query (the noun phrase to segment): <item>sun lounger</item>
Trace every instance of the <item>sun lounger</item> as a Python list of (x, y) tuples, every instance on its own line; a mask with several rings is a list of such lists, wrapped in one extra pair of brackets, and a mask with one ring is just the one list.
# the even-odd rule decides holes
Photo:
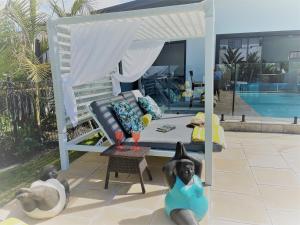
[[(151, 124), (142, 131), (139, 142), (139, 146), (145, 146), (150, 147), (154, 150), (156, 149), (170, 151), (174, 151), (178, 141), (184, 142), (185, 146), (188, 151), (195, 152), (204, 153), (204, 142), (198, 142), (194, 143), (192, 140), (192, 135), (193, 129), (186, 126), (191, 120), (194, 115), (180, 114), (165, 114), (162, 119), (156, 120), (152, 120)], [(116, 130), (123, 130), (121, 126), (115, 116), (113, 111), (111, 107), (111, 102), (126, 100), (129, 102), (139, 116), (144, 115), (136, 100), (136, 95), (132, 92), (126, 92), (121, 95), (108, 100), (93, 101), (90, 105), (90, 109), (94, 115), (94, 117), (101, 125), (106, 134), (110, 140), (114, 142), (115, 140), (114, 134)], [(175, 129), (165, 133), (158, 132), (156, 129), (167, 124), (175, 125), (177, 127)], [(125, 139), (124, 143), (133, 144), (133, 141), (131, 137), (126, 136), (126, 133), (124, 132)], [(222, 151), (222, 146), (218, 144), (214, 143), (214, 151)]]

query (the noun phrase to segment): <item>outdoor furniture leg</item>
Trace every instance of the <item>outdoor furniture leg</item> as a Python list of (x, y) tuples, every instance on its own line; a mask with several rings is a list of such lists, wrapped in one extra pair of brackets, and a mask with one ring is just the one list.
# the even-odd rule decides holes
[(189, 107), (191, 108), (193, 104), (193, 96), (190, 97), (190, 102)]
[(140, 170), (139, 168), (139, 174), (142, 191), (142, 193), (145, 194), (145, 189), (143, 177), (141, 168)]
[(127, 151), (121, 152), (117, 149), (115, 145), (113, 145), (104, 151), (101, 155), (109, 156), (108, 161), (106, 176), (104, 189), (108, 189), (108, 185), (110, 176), (110, 172), (114, 172), (115, 177), (118, 177), (119, 173), (138, 174), (140, 181), (143, 195), (146, 193), (143, 177), (143, 173), (146, 169), (149, 179), (151, 180), (153, 179), (150, 170), (149, 170), (145, 156), (147, 152), (151, 149), (147, 147), (141, 147), (140, 151), (136, 151), (132, 146), (127, 146)]
[(109, 170), (107, 170), (105, 184), (105, 189), (108, 189), (108, 186), (110, 174)]
[(108, 189), (108, 186), (110, 174), (110, 157), (109, 160), (107, 168), (106, 176), (105, 183), (105, 187), (103, 188)]
[(150, 171), (148, 167), (146, 167), (146, 171), (148, 175), (150, 181), (154, 180), (153, 179)]

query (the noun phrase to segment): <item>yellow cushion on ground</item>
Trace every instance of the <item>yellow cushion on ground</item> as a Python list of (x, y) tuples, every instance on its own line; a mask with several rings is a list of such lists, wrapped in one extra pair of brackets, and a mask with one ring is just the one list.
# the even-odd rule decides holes
[[(220, 125), (220, 121), (219, 117), (215, 114), (213, 114), (212, 119), (212, 124), (215, 125)], [(205, 114), (202, 112), (198, 112), (195, 116), (196, 118), (201, 120), (205, 121)]]
[(150, 124), (152, 120), (152, 118), (151, 114), (147, 114), (143, 115), (141, 119), (143, 124), (145, 127), (150, 125)]
[[(222, 126), (218, 125), (213, 125), (213, 143), (214, 143), (221, 145), (224, 149), (226, 146), (225, 141), (224, 130)], [(193, 130), (192, 137), (192, 141), (195, 142), (204, 142), (205, 140), (205, 128), (203, 127), (196, 126)]]
[(0, 225), (29, 225), (25, 223), (18, 219), (14, 218), (9, 218), (5, 220), (1, 222), (0, 221)]

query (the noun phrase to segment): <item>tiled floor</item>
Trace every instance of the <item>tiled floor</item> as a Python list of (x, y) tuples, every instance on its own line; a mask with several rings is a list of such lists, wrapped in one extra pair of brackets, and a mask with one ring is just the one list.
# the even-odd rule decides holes
[[(200, 224), (205, 225), (300, 225), (300, 136), (279, 134), (236, 133), (226, 132), (226, 137), (228, 148), (220, 153), (214, 153), (214, 185), (206, 188), (206, 194), (210, 202), (210, 210), (206, 217)], [(147, 159), (154, 179), (151, 183), (145, 178), (147, 194), (143, 195), (136, 177), (123, 174), (117, 179), (112, 176), (108, 191), (103, 189), (107, 159), (99, 156), (99, 154), (87, 154), (73, 163), (68, 171), (61, 173), (61, 177), (67, 177), (72, 188), (70, 203), (60, 216), (44, 221), (36, 221), (30, 219), (23, 214), (15, 201), (0, 210), (0, 217), (13, 216), (20, 218), (29, 224), (52, 225), (112, 225), (116, 224), (125, 225), (169, 225), (173, 224), (163, 211), (164, 203), (164, 197), (168, 189), (161, 171), (162, 166), (166, 162), (166, 158), (151, 157)]]

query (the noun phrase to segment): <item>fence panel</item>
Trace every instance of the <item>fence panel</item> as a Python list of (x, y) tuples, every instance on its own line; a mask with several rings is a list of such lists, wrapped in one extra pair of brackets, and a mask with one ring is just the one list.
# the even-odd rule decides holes
[[(41, 143), (50, 143), (57, 142), (57, 133), (55, 115), (55, 111), (52, 82), (48, 80), (41, 82), (37, 85), (35, 83), (28, 81), (11, 81), (9, 78), (4, 81), (0, 81), (0, 119), (1, 124), (7, 124), (1, 127), (0, 132), (6, 132), (7, 136), (9, 131), (11, 136), (16, 140), (19, 138), (23, 138), (27, 135), (26, 132), (28, 132), (28, 136), (32, 135), (31, 131), (33, 130), (38, 137), (37, 137)], [(41, 124), (38, 126), (36, 115), (37, 110), (39, 110)], [(39, 109), (37, 109), (36, 105), (39, 105)]]

